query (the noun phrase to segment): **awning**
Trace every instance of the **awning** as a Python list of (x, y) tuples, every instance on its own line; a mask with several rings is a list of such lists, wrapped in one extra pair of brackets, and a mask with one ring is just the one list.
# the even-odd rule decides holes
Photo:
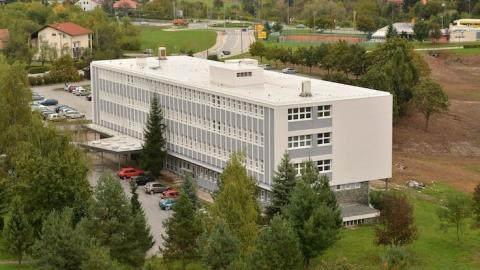
[(347, 222), (348, 221), (366, 219), (375, 218), (379, 216), (380, 212), (376, 209), (370, 207), (366, 205), (355, 203), (351, 204), (340, 204), (341, 214), (343, 222)]
[(125, 154), (138, 153), (142, 150), (143, 141), (126, 135), (121, 134), (112, 130), (93, 124), (84, 125), (85, 127), (111, 137), (103, 139), (85, 142), (80, 145), (85, 148), (92, 149), (98, 151), (111, 153), (118, 154)]

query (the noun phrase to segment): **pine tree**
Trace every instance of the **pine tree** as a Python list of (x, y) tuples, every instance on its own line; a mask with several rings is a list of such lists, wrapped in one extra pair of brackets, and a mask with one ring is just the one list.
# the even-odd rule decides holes
[(198, 208), (200, 205), (197, 195), (196, 184), (191, 174), (187, 174), (184, 179), (184, 181), (182, 185), (182, 192), (187, 195), (189, 199), (194, 207), (194, 208)]
[(184, 269), (187, 261), (197, 258), (197, 240), (201, 233), (201, 228), (196, 214), (196, 210), (188, 194), (184, 192), (184, 188), (182, 188), (181, 194), (173, 208), (173, 213), (172, 217), (165, 221), (164, 224), (166, 234), (161, 236), (164, 240), (164, 247), (161, 251), (165, 260), (170, 261), (181, 260)]
[(119, 265), (116, 261), (111, 259), (109, 252), (107, 248), (100, 246), (97, 242), (97, 244), (92, 245), (88, 251), (86, 259), (82, 261), (80, 266), (80, 270), (118, 270), (123, 269), (121, 265)]
[(289, 222), (285, 220), (279, 215), (275, 215), (271, 221), (270, 225), (261, 232), (256, 242), (255, 250), (252, 255), (250, 264), (252, 269), (267, 270), (283, 270), (298, 269), (301, 264), (303, 259), (297, 234)]
[(291, 194), (290, 203), (282, 209), (282, 213), (287, 220), (291, 223), (300, 240), (300, 244), (303, 256), (304, 265), (308, 266), (310, 259), (321, 254), (337, 240), (342, 221), (337, 203), (335, 197), (328, 184), (328, 179), (323, 177), (319, 177), (317, 168), (312, 161), (307, 161), (302, 171), (302, 175)]
[(15, 255), (17, 259), (19, 264), (21, 264), (23, 257), (25, 253), (33, 243), (34, 236), (33, 234), (33, 230), (30, 224), (22, 206), (19, 198), (15, 197), (12, 202), (10, 208), (9, 213), (4, 226), (3, 236), (6, 241), (7, 248)]
[(290, 159), (287, 150), (284, 154), (273, 179), (272, 198), (271, 206), (270, 204), (267, 208), (266, 211), (267, 216), (271, 219), (274, 215), (280, 212), (283, 207), (289, 203), (289, 196), (295, 185), (296, 173), (295, 169), (290, 161)]
[(252, 178), (248, 176), (243, 162), (244, 160), (243, 156), (239, 154), (232, 154), (219, 179), (219, 190), (211, 209), (211, 214), (214, 220), (224, 220), (232, 233), (240, 242), (240, 250), (243, 255), (247, 254), (252, 248), (256, 237), (258, 233), (258, 230), (256, 222), (259, 216), (259, 208), (256, 197), (256, 187)]
[(44, 221), (41, 234), (40, 239), (35, 242), (33, 256), (35, 259), (36, 269), (47, 270), (78, 270), (80, 265), (87, 257), (87, 253), (91, 240), (79, 226), (75, 227), (73, 223), (73, 213), (72, 209), (68, 208), (59, 213), (54, 210)]
[(215, 269), (222, 270), (231, 269), (231, 265), (236, 258), (238, 257), (239, 253), (240, 244), (237, 238), (232, 233), (223, 221), (218, 221), (213, 227), (210, 233), (204, 233), (200, 242), (200, 251), (202, 262), (211, 268), (209, 269)]
[(137, 189), (138, 187), (135, 182), (136, 181), (130, 181), (130, 190), (131, 194), (130, 201), (132, 207), (132, 211), (134, 215), (138, 210), (141, 210), (141, 204), (138, 199)]
[(155, 95), (152, 99), (152, 101), (148, 121), (144, 133), (144, 142), (141, 154), (141, 164), (143, 168), (149, 171), (153, 175), (157, 177), (164, 166), (166, 155), (166, 138), (165, 140), (166, 125), (161, 108), (159, 106), (158, 99)]

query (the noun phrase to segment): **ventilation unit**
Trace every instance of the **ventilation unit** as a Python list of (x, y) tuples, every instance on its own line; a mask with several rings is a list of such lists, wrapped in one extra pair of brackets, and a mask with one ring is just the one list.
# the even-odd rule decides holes
[(302, 89), (300, 95), (302, 97), (310, 97), (312, 96), (311, 89), (311, 81), (302, 81)]
[(166, 48), (164, 47), (159, 47), (158, 50), (158, 59), (161, 60), (165, 60), (167, 59)]

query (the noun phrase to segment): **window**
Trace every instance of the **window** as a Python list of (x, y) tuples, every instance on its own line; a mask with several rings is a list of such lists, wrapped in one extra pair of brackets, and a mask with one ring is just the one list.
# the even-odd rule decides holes
[(235, 75), (237, 75), (237, 77), (250, 77), (252, 76), (252, 72), (239, 72)]
[(302, 170), (305, 168), (305, 163), (297, 163), (293, 164), (293, 165), (295, 169), (296, 173), (297, 176), (301, 175)]
[(331, 116), (331, 105), (325, 105), (321, 106), (318, 106), (317, 111), (317, 117), (320, 118), (330, 118)]
[(294, 136), (288, 137), (288, 149), (296, 149), (307, 148), (311, 147), (311, 135), (302, 135), (298, 136)]
[(294, 108), (288, 109), (288, 121), (292, 121), (303, 120), (311, 119), (311, 107), (303, 107), (299, 108)]
[(331, 143), (331, 132), (327, 132), (325, 133), (321, 133), (317, 134), (317, 145), (327, 145)]
[(319, 172), (322, 173), (330, 172), (331, 170), (331, 160), (321, 160), (317, 161), (317, 167)]
[(355, 183), (353, 183), (338, 185), (336, 185), (335, 190), (338, 191), (346, 190), (359, 189), (361, 188), (361, 183), (359, 182)]

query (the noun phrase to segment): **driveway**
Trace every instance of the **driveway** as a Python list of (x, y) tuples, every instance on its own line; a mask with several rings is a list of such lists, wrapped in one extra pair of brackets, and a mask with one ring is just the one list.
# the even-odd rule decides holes
[[(212, 47), (208, 49), (208, 54), (212, 55), (213, 54), (221, 55), (223, 51), (228, 51), (231, 53), (228, 55), (223, 56), (225, 57), (230, 57), (244, 53), (248, 52), (250, 44), (255, 43), (255, 39), (253, 30), (242, 31), (241, 29), (227, 29), (224, 31), (218, 31), (216, 44)], [(207, 50), (196, 54), (196, 57), (206, 58), (207, 54)]]

